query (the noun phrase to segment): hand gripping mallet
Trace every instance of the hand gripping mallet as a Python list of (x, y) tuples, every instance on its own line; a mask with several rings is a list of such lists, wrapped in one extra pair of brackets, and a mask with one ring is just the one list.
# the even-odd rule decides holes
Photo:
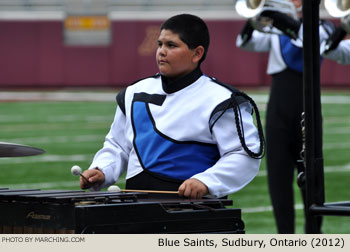
[(71, 168), (71, 171), (72, 175), (76, 176), (80, 176), (88, 183), (90, 183), (87, 178), (83, 175), (82, 174), (82, 170), (79, 166), (75, 165)]

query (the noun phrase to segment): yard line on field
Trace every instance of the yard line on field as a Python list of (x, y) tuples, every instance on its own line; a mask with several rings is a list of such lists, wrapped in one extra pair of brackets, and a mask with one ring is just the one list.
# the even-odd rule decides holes
[(350, 104), (350, 101), (349, 96), (337, 96), (339, 95), (334, 96), (322, 95), (321, 98), (321, 103), (324, 104)]
[[(55, 116), (50, 116), (41, 119), (41, 122), (87, 122), (106, 121), (110, 121), (112, 120), (111, 116), (90, 116), (80, 117), (76, 115), (53, 115)], [(18, 122), (23, 123), (27, 121), (33, 121), (33, 120), (32, 116), (18, 115), (0, 115), (0, 122), (3, 123), (14, 123)]]
[[(73, 92), (65, 91), (25, 91), (8, 91), (0, 93), (0, 101), (114, 101), (119, 90), (112, 90), (107, 92), (103, 91), (99, 92), (87, 91), (77, 91)], [(345, 95), (322, 95), (321, 100), (323, 104), (350, 104), (349, 96)], [(268, 100), (269, 94), (255, 94), (248, 92), (249, 95), (253, 98), (256, 103), (266, 103)]]
[(335, 116), (328, 116), (323, 118), (323, 123), (326, 125), (334, 124), (345, 123), (350, 123), (350, 113), (349, 115)]
[[(272, 212), (272, 206), (259, 206), (261, 207), (244, 208), (242, 208), (242, 212), (245, 213), (251, 213), (268, 212)], [(297, 210), (303, 209), (304, 208), (303, 204), (295, 204), (294, 207)]]
[[(36, 131), (41, 130), (45, 131), (52, 130), (56, 130), (67, 129), (67, 122), (57, 122), (50, 124), (49, 125), (48, 122), (36, 123), (29, 124), (25, 123), (16, 125), (9, 125), (1, 126), (1, 131), (4, 132), (29, 131)], [(104, 129), (109, 127), (110, 123), (106, 124), (105, 122), (95, 122), (91, 123), (83, 123), (78, 127), (81, 129)]]
[[(11, 184), (4, 184), (6, 185), (1, 184), (2, 189), (3, 188), (16, 189), (52, 189), (66, 187), (72, 187), (76, 186), (79, 187), (79, 181), (78, 179), (75, 181), (57, 181), (49, 182), (35, 183), (31, 183)], [(120, 178), (119, 180), (118, 178), (118, 183), (125, 184), (125, 178)]]
[(350, 170), (350, 164), (347, 164), (343, 166), (327, 166), (324, 168), (324, 172), (326, 173), (341, 172), (349, 172)]
[(267, 103), (269, 96), (270, 95), (264, 94), (250, 94), (248, 93), (249, 96), (257, 103)]
[(323, 149), (325, 150), (330, 149), (334, 150), (332, 149), (346, 149), (350, 148), (350, 144), (349, 142), (345, 142), (343, 143), (340, 142), (336, 143), (327, 143), (323, 144)]
[[(321, 103), (324, 104), (350, 104), (350, 101), (349, 96), (343, 95), (337, 95), (333, 96), (329, 95), (322, 95), (321, 98)], [(267, 103), (269, 96), (268, 94), (250, 94), (248, 93), (253, 99), (256, 103)]]
[(1, 185), (1, 187), (12, 189), (51, 189), (63, 187), (70, 187), (79, 186), (79, 182), (78, 179), (75, 181), (61, 181), (41, 183), (29, 183), (13, 184)]
[[(324, 169), (324, 173), (342, 172), (349, 172), (350, 170), (350, 164), (345, 164), (347, 165), (337, 166), (325, 166)], [(260, 177), (267, 176), (267, 171), (265, 170), (260, 170), (258, 173), (257, 177)]]
[(82, 142), (86, 142), (103, 141), (105, 137), (105, 135), (82, 135), (80, 136), (53, 136), (39, 137), (17, 138), (1, 139), (6, 141), (7, 142), (12, 142), (20, 144), (36, 144), (55, 143), (72, 143), (77, 142), (81, 143)]
[(116, 91), (106, 92), (81, 92), (77, 91), (77, 92), (58, 91), (40, 92), (28, 91), (24, 92), (18, 91), (11, 92), (0, 92), (0, 100), (3, 101), (100, 101), (104, 102), (109, 101), (115, 101), (117, 93)]
[(55, 162), (69, 162), (76, 161), (74, 162), (83, 161), (92, 161), (93, 155), (95, 154), (86, 154), (66, 155), (45, 155), (45, 154), (41, 156), (29, 157), (8, 158), (1, 158), (0, 160), (0, 164), (17, 164), (34, 163)]
[(349, 134), (350, 132), (350, 127), (336, 127), (332, 128), (324, 130), (324, 133), (327, 134)]
[[(255, 213), (268, 212), (272, 212), (273, 210), (272, 206), (271, 205), (269, 206), (263, 206), (247, 208), (242, 208), (242, 213)], [(300, 204), (295, 204), (294, 207), (295, 210), (300, 210), (304, 209), (304, 205), (299, 203)]]

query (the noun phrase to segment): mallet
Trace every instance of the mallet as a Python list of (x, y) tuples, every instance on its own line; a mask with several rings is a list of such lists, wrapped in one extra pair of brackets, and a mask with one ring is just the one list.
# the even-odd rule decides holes
[(76, 176), (80, 176), (88, 183), (90, 183), (87, 178), (83, 175), (82, 174), (82, 170), (79, 166), (75, 165), (71, 168), (71, 171), (72, 175)]
[(120, 189), (117, 185), (113, 185), (106, 189), (110, 192), (138, 192), (147, 193), (164, 194), (178, 194), (178, 191), (169, 191), (151, 190), (145, 190), (127, 189)]

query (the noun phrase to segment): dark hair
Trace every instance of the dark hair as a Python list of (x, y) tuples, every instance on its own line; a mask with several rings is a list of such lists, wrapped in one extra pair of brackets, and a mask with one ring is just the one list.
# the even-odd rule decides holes
[(193, 49), (201, 45), (204, 47), (204, 52), (203, 56), (199, 62), (200, 63), (205, 59), (209, 47), (210, 39), (208, 28), (205, 22), (200, 18), (196, 16), (189, 14), (181, 14), (172, 17), (165, 21), (161, 26), (161, 30), (165, 29), (166, 30), (170, 30), (174, 33), (178, 34), (180, 38), (183, 42), (187, 44), (190, 49)]

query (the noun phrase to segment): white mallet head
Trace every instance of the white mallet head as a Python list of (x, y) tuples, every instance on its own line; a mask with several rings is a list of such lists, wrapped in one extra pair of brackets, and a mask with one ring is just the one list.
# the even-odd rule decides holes
[(79, 176), (81, 174), (82, 170), (79, 166), (75, 165), (71, 168), (71, 171), (72, 175)]
[(111, 185), (113, 186), (109, 186), (107, 190), (109, 192), (119, 192), (122, 190), (116, 185)]

